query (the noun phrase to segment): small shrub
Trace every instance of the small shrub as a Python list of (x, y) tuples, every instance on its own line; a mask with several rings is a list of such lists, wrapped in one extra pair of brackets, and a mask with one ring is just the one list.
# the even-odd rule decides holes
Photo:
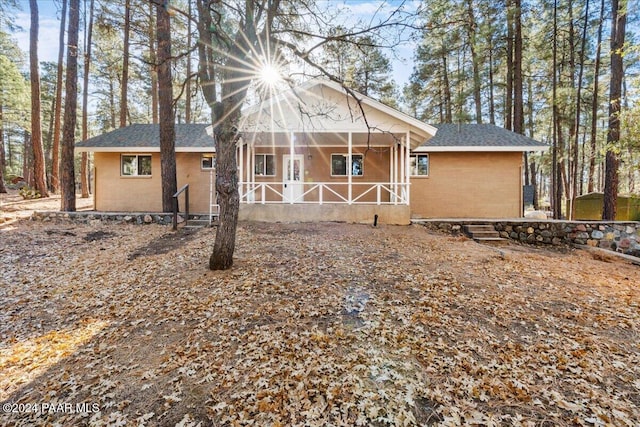
[(41, 198), (41, 194), (35, 189), (25, 186), (20, 189), (19, 193), (25, 200), (32, 199), (37, 199)]

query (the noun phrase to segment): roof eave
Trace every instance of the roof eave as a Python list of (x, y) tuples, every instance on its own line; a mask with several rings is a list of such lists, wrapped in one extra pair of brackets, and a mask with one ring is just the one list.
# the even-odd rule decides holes
[(550, 147), (545, 145), (535, 146), (427, 146), (424, 145), (412, 150), (416, 152), (543, 152), (547, 151)]
[[(75, 147), (75, 152), (79, 153), (86, 152), (94, 152), (117, 153), (159, 153), (160, 151), (159, 147)], [(186, 152), (209, 153), (215, 152), (215, 147), (176, 147), (174, 152)]]

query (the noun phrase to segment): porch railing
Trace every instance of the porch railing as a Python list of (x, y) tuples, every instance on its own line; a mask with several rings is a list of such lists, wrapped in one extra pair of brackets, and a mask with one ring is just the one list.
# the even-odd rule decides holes
[(393, 205), (409, 205), (409, 183), (352, 183), (351, 187), (348, 182), (257, 182), (241, 182), (239, 186), (240, 192), (240, 202), (248, 204), (362, 204)]

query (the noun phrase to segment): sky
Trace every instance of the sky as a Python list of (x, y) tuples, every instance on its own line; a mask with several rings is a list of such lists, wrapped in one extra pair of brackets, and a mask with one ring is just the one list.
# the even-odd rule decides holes
[[(57, 62), (59, 30), (60, 25), (58, 8), (61, 2), (57, 0), (38, 0), (40, 22), (38, 55), (41, 62), (46, 61)], [(414, 49), (414, 45), (410, 43), (405, 43), (387, 54), (393, 65), (392, 76), (400, 88), (408, 82), (412, 69), (412, 61)], [(16, 14), (16, 24), (22, 27), (23, 31), (14, 33), (13, 35), (17, 40), (19, 46), (26, 54), (29, 50), (30, 9), (28, 0), (19, 0), (22, 10)], [(370, 16), (378, 11), (381, 4), (397, 3), (397, 1), (383, 2), (376, 0), (342, 0), (337, 2), (352, 12), (352, 16)]]

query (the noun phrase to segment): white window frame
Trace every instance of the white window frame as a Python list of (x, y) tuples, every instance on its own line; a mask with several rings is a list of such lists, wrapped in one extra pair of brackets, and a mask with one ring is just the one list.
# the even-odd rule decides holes
[[(277, 165), (276, 158), (275, 154), (269, 153), (254, 153), (254, 170), (255, 176), (268, 177), (273, 177), (277, 175)], [(273, 160), (273, 169), (272, 174), (267, 174), (267, 163), (266, 159), (269, 155)], [(263, 168), (262, 172), (258, 173), (256, 169), (258, 165), (257, 157), (260, 156), (264, 157), (264, 161), (262, 162)]]
[[(410, 155), (410, 176), (415, 177), (428, 177), (430, 174), (430, 158), (429, 154), (425, 153), (416, 153)], [(419, 174), (418, 162), (420, 157), (427, 157), (427, 169), (426, 174)]]
[[(145, 178), (152, 177), (153, 171), (152, 173), (153, 166), (152, 168), (153, 156), (150, 154), (121, 154), (120, 163), (120, 171), (121, 177), (127, 177), (125, 178), (134, 177), (138, 177)], [(130, 174), (126, 174), (124, 170), (124, 157), (135, 157), (135, 173)], [(140, 158), (147, 157), (149, 158), (151, 168), (150, 169), (149, 174), (140, 174)]]
[[(216, 166), (216, 154), (214, 153), (202, 153), (201, 156), (201, 170), (206, 171), (215, 170)], [(208, 158), (212, 159), (211, 164), (212, 162), (212, 167), (205, 167), (204, 164), (205, 159), (209, 159)]]
[[(349, 155), (345, 153), (331, 153), (330, 173), (332, 177), (348, 177), (348, 172), (347, 168), (349, 164), (348, 159)], [(347, 163), (345, 166), (345, 174), (334, 174), (333, 161), (333, 156), (341, 156), (345, 159)], [(353, 153), (351, 156), (352, 160), (351, 163), (353, 168), (354, 159), (356, 158), (360, 158), (361, 170), (361, 174), (353, 174), (353, 169), (352, 170), (352, 177), (364, 177), (364, 155), (359, 153)]]

